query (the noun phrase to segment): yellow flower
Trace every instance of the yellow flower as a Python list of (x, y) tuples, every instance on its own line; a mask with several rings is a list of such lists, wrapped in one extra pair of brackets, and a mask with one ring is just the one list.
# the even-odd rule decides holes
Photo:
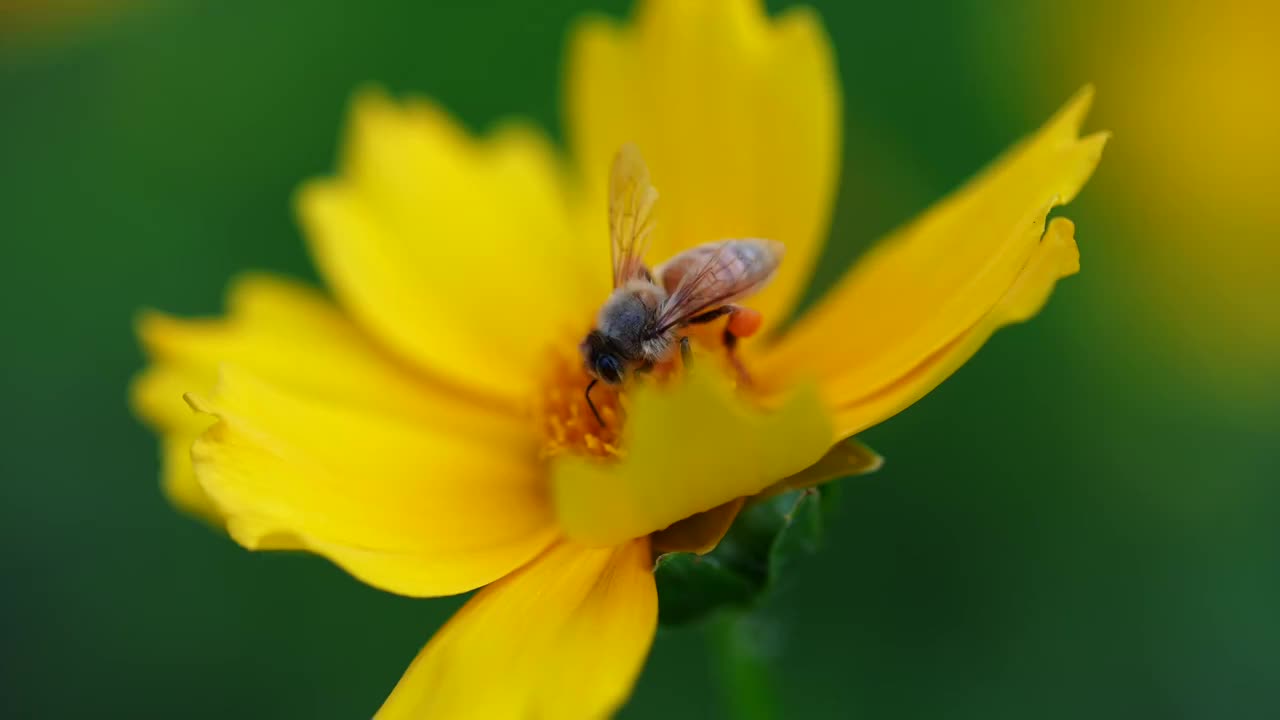
[[(828, 449), (910, 405), (954, 371), (999, 327), (1034, 315), (1059, 278), (1078, 269), (1072, 223), (1046, 214), (1075, 195), (1097, 163), (1105, 137), (1077, 135), (1090, 97), (1084, 91), (1042, 129), (941, 204), (881, 243), (813, 310), (780, 331), (818, 258), (835, 191), (841, 125), (839, 91), (831, 50), (817, 16), (801, 8), (770, 19), (755, 0), (648, 0), (627, 27), (603, 20), (584, 21), (572, 38), (567, 79), (568, 167), (539, 131), (517, 123), (473, 139), (435, 105), (363, 94), (356, 99), (339, 173), (304, 186), (297, 203), (310, 248), (337, 301), (285, 280), (253, 275), (233, 283), (225, 319), (192, 321), (147, 314), (138, 329), (153, 363), (134, 383), (134, 406), (163, 435), (166, 490), (178, 505), (219, 522), (247, 549), (304, 549), (323, 555), (370, 585), (410, 596), (440, 596), (483, 588), (425, 647), (379, 712), (381, 717), (598, 717), (624, 702), (647, 653), (657, 621), (653, 550), (713, 548), (744, 501), (782, 483), (814, 482), (868, 468), (878, 457)], [(775, 281), (749, 304), (766, 317), (765, 337), (741, 348), (755, 383), (739, 391), (714, 362), (668, 382), (633, 383), (623, 396), (600, 394), (603, 427), (589, 413), (578, 345), (611, 287), (604, 195), (611, 156), (627, 141), (642, 149), (663, 197), (651, 260), (725, 237), (768, 237), (786, 244), (786, 259)], [(711, 343), (694, 354), (716, 358)]]

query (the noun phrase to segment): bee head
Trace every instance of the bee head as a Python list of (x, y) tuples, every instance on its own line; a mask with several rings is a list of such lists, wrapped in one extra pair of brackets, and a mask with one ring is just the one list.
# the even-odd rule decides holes
[(618, 384), (622, 382), (624, 373), (624, 362), (614, 343), (606, 336), (598, 330), (593, 330), (581, 344), (580, 349), (588, 372), (592, 375), (609, 384)]

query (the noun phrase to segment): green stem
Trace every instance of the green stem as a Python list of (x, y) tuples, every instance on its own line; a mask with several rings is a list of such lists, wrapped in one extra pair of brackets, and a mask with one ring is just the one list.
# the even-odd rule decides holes
[(767, 626), (747, 612), (728, 611), (720, 614), (711, 624), (711, 640), (716, 657), (716, 673), (719, 677), (723, 701), (727, 710), (727, 716), (736, 720), (774, 720), (781, 716), (771, 664), (772, 656)]

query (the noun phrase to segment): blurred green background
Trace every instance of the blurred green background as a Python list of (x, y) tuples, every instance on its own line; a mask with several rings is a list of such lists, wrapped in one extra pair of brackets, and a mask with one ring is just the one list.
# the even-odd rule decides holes
[[(786, 718), (1280, 718), (1280, 309), (1280, 233), (1268, 211), (1280, 186), (1233, 161), (1280, 168), (1274, 141), (1280, 54), (1235, 38), (1277, 15), (1263, 4), (1213, 3), (1214, 12), (1240, 15), (1218, 44), (1201, 42), (1206, 22), (1175, 4), (967, 2), (817, 3), (836, 45), (845, 92), (845, 167), (832, 244), (819, 287), (886, 230), (912, 216), (1041, 122), (1083, 82), (1097, 81), (1100, 95), (1089, 126), (1116, 131), (1095, 181), (1065, 213), (1078, 222), (1084, 272), (1064, 282), (1036, 321), (1004, 331), (940, 390), (863, 438), (889, 459), (882, 473), (847, 482), (830, 542), (768, 606)], [(126, 411), (125, 386), (142, 363), (130, 327), (143, 305), (194, 315), (218, 312), (225, 281), (239, 269), (263, 268), (314, 279), (289, 208), (296, 183), (331, 168), (348, 93), (366, 81), (439, 99), (477, 129), (510, 114), (528, 115), (558, 135), (557, 86), (562, 35), (582, 2), (155, 2), (0, 3), (0, 365), (3, 369), (0, 477), (0, 715), (7, 717), (367, 717), (377, 708), (415, 653), (460, 601), (415, 601), (372, 591), (317, 557), (247, 553), (197, 522), (173, 513), (157, 490), (157, 443)], [(662, 632), (625, 718), (701, 718), (724, 714), (703, 628)], [(1242, 120), (1271, 128), (1257, 138), (1232, 124)], [(1236, 108), (1230, 88), (1263, 97)], [(626, 2), (592, 6), (621, 17)]]

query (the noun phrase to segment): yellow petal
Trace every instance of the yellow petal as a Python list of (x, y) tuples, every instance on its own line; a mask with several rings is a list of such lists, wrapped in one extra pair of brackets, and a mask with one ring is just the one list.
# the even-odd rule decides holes
[[(455, 475), (434, 478), (436, 485), (451, 479), (466, 482), (466, 470), (484, 472), (484, 465), (447, 466), (452, 456), (486, 439), (479, 456), (493, 455), (496, 472), (508, 472), (511, 454), (527, 453), (520, 474), (499, 481), (520, 486), (532, 482), (534, 442), (523, 418), (483, 406), (436, 387), (380, 349), (319, 293), (295, 283), (259, 275), (239, 279), (229, 291), (226, 318), (184, 321), (153, 313), (142, 317), (138, 332), (153, 363), (133, 385), (135, 411), (164, 436), (166, 489), (177, 505), (207, 515), (221, 515), (191, 474), (191, 443), (214, 419), (191, 411), (183, 401), (183, 392), (207, 394), (214, 388), (219, 363), (230, 364), (239, 398), (259, 388), (262, 397), (244, 399), (238, 411), (244, 422), (228, 422), (214, 433), (223, 439), (249, 426), (259, 431), (241, 447), (225, 448), (227, 457), (237, 461), (263, 455), (263, 463), (282, 462), (269, 451), (295, 441), (296, 434), (311, 432), (305, 420), (313, 416), (328, 420), (328, 454), (343, 453), (342, 462), (327, 465), (308, 480), (319, 495), (345, 492), (354, 506), (393, 480), (392, 471), (457, 470)], [(326, 459), (324, 454), (306, 454), (306, 463), (253, 482), (263, 465), (235, 465), (227, 474), (254, 483), (240, 496), (223, 488), (222, 511), (231, 515), (230, 531), (244, 544), (259, 548), (307, 547), (335, 558), (372, 583), (415, 594), (459, 591), (496, 577), (538, 551), (549, 539), (547, 501), (529, 506), (527, 519), (514, 521), (513, 532), (530, 528), (531, 538), (504, 542), (504, 530), (493, 532), (491, 549), (477, 536), (474, 546), (442, 549), (487, 554), (470, 579), (448, 568), (432, 570), (451, 556), (440, 555), (402, 573), (422, 575), (399, 584), (396, 564), (411, 564), (433, 548), (430, 532), (453, 532), (446, 526), (433, 527), (430, 519), (446, 510), (433, 505), (422, 512), (402, 546), (362, 544), (359, 538), (312, 532), (305, 523), (269, 522), (301, 509), (288, 507), (287, 484)], [(384, 426), (400, 434), (381, 438), (388, 458), (359, 456), (360, 441)], [(344, 490), (323, 482), (354, 463), (357, 471)], [(464, 493), (450, 490), (431, 496), (432, 483), (414, 477), (429, 503)], [(418, 556), (382, 558), (374, 550), (398, 549), (418, 552)], [(277, 429), (286, 407), (297, 414), (297, 423)], [(384, 444), (396, 438), (413, 446), (408, 454)], [(326, 440), (317, 435), (297, 442), (305, 449)], [(423, 463), (420, 468), (393, 465), (398, 457)], [(449, 451), (429, 458), (429, 447), (451, 444)], [(341, 436), (343, 422), (362, 424), (356, 431)], [(478, 512), (502, 498), (479, 498)], [(450, 508), (463, 518), (469, 503)], [(509, 516), (522, 509), (515, 494)], [(264, 499), (270, 507), (253, 507), (254, 499)], [(296, 531), (302, 539), (282, 542)]]
[(546, 138), (531, 128), (510, 125), (481, 140), (474, 139), (436, 107), (420, 102), (397, 104), (374, 92), (356, 98), (341, 172), (336, 178), (311, 182), (300, 191), (297, 205), (313, 256), (344, 306), (394, 351), (448, 382), (510, 402), (524, 403), (532, 396), (550, 345), (567, 337), (576, 344), (609, 288), (608, 238), (602, 229), (597, 241), (580, 247), (568, 215), (560, 167)]
[(626, 457), (613, 464), (575, 456), (560, 458), (552, 472), (552, 489), (558, 519), (566, 535), (587, 545), (611, 545), (665, 528), (680, 520), (738, 498), (756, 494), (778, 480), (801, 470), (819, 459), (831, 445), (832, 427), (814, 387), (802, 387), (779, 409), (767, 412), (746, 406), (717, 372), (695, 371), (673, 387), (661, 388), (651, 384), (637, 388), (623, 431)]
[(901, 411), (929, 392), (973, 356), (998, 328), (1034, 317), (1047, 301), (1057, 280), (1079, 271), (1079, 259), (1072, 223), (1064, 218), (1055, 218), (1031, 258), (1013, 284), (1001, 299), (978, 323), (888, 388), (835, 410), (837, 434), (843, 436), (855, 434)]
[[(187, 377), (168, 381), (183, 392), (211, 389), (219, 366), (227, 362), (252, 370), (255, 374), (319, 396), (357, 403), (379, 411), (416, 418), (430, 418), (439, 414), (440, 403), (449, 403), (453, 412), (498, 419), (505, 417), (498, 411), (471, 410), (479, 405), (429, 380), (387, 353), (322, 294), (300, 283), (267, 275), (251, 274), (236, 279), (228, 289), (226, 317), (207, 319), (179, 319), (155, 312), (144, 313), (138, 324), (139, 337), (154, 364)], [(140, 410), (146, 417), (167, 418), (187, 411), (180, 394), (167, 393), (154, 397), (138, 397)], [(510, 429), (519, 426), (514, 416), (505, 421)]]
[(149, 367), (137, 376), (131, 385), (131, 401), (136, 413), (160, 435), (161, 486), (169, 500), (178, 508), (218, 526), (223, 524), (222, 516), (196, 481), (190, 458), (190, 449), (194, 440), (213, 423), (210, 418), (192, 412), (182, 399), (183, 394), (193, 389), (203, 389), (212, 383), (199, 373), (188, 373), (173, 364)]
[(226, 318), (183, 320), (152, 312), (142, 315), (136, 330), (152, 365), (135, 380), (130, 395), (135, 412), (163, 437), (163, 485), (171, 500), (179, 507), (208, 518), (217, 518), (217, 511), (194, 480), (188, 455), (192, 440), (211, 424), (210, 418), (193, 413), (182, 399), (185, 392), (207, 392), (213, 388), (219, 363), (233, 363), (265, 378), (323, 398), (331, 398), (436, 425), (445, 407), (451, 423), (491, 435), (498, 442), (519, 442), (527, 432), (519, 418), (484, 408), (432, 386), (384, 352), (319, 293), (299, 283), (252, 273), (234, 281), (228, 291)]
[[(230, 359), (268, 375), (293, 380), (306, 377), (314, 368), (306, 358), (314, 346), (328, 344), (334, 348), (363, 347), (365, 343), (350, 343), (353, 331), (319, 294), (291, 281), (250, 273), (233, 282), (228, 293), (228, 318), (213, 320), (181, 320), (154, 312), (143, 313), (137, 324), (138, 336), (152, 364), (136, 377), (130, 387), (130, 402), (136, 414), (161, 436), (162, 488), (176, 506), (221, 526), (223, 519), (195, 480), (189, 456), (192, 441), (212, 423), (212, 419), (193, 412), (183, 399), (185, 392), (210, 390), (215, 382), (217, 363)], [(323, 377), (312, 377), (314, 387), (325, 387)]]
[(776, 483), (758, 495), (756, 499), (768, 498), (790, 490), (813, 487), (836, 479), (867, 474), (877, 471), (884, 465), (883, 457), (862, 443), (851, 437), (845, 439), (831, 447), (824, 456), (812, 465), (799, 472)]
[(758, 375), (783, 387), (798, 377), (817, 377), (831, 405), (851, 404), (893, 385), (969, 331), (1001, 301), (1039, 247), (1049, 209), (1070, 201), (1094, 171), (1107, 136), (1101, 133), (1079, 138), (1079, 130), (1093, 92), (1087, 87), (1043, 128), (957, 192), (870, 252), (813, 312), (808, 314), (759, 360)]
[(766, 322), (782, 320), (804, 288), (828, 230), (840, 158), (840, 95), (832, 49), (817, 15), (802, 7), (769, 19), (759, 0), (649, 0), (641, 3), (632, 24), (623, 28), (605, 19), (588, 19), (573, 34), (568, 55), (566, 113), (569, 141), (589, 193), (598, 194), (590, 212), (604, 228), (604, 192), (612, 156), (626, 142), (635, 142), (650, 166), (659, 195), (657, 224), (648, 260), (653, 265), (699, 243), (734, 237), (765, 237), (787, 244), (786, 260), (769, 288), (748, 303), (765, 313)]
[(446, 718), (453, 720), (583, 720), (609, 717), (627, 698), (649, 650), (657, 623), (657, 597), (647, 539), (641, 539), (613, 548), (588, 549), (568, 543), (558, 544), (524, 569), (482, 590), (449, 621), (420, 653), (378, 713), (379, 720)]
[(219, 421), (195, 442), (192, 451), (197, 479), (226, 516), (228, 532), (249, 550), (273, 547), (272, 538), (293, 535), (304, 547), (327, 557), (370, 585), (406, 595), (425, 596), (459, 593), (493, 581), (525, 563), (553, 540), (555, 531), (543, 475), (533, 442), (497, 442), (470, 429), (451, 426), (450, 407), (442, 405), (434, 422), (427, 423), (312, 394), (286, 391), (231, 365), (223, 367), (217, 389), (210, 397), (187, 396), (194, 408), (217, 417)]
[(746, 500), (740, 497), (704, 512), (698, 513), (679, 521), (667, 528), (654, 533), (651, 537), (654, 554), (660, 554), (678, 552), (692, 552), (703, 555), (714, 549), (728, 532)]

